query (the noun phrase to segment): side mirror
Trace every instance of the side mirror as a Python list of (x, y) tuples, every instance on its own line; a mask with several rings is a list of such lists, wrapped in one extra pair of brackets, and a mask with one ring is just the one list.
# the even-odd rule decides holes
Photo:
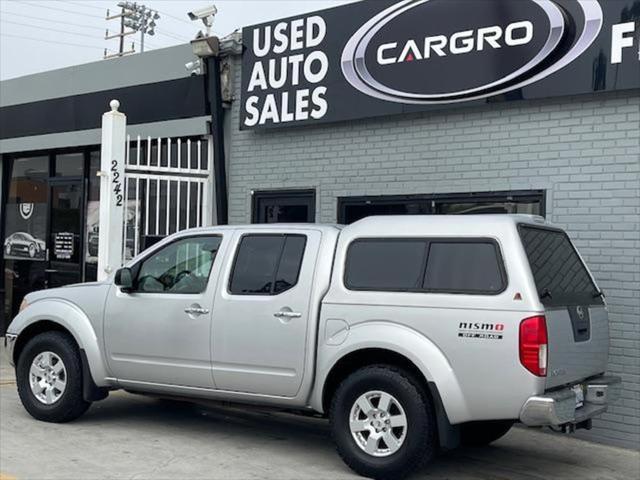
[(133, 285), (132, 274), (131, 269), (127, 268), (122, 268), (117, 270), (115, 275), (114, 282), (116, 286), (120, 287), (122, 291), (126, 293), (132, 290)]

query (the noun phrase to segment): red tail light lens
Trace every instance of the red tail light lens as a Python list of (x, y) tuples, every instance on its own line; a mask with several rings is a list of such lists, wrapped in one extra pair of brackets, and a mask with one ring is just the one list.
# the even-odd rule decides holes
[(541, 377), (545, 377), (547, 372), (547, 362), (548, 340), (546, 324), (546, 320), (544, 316), (535, 316), (522, 320), (520, 325), (519, 334), (519, 349), (520, 361), (523, 366), (534, 375)]

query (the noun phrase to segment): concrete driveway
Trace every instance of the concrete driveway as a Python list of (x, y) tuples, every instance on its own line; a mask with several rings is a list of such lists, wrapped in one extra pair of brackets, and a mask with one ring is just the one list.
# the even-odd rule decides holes
[[(118, 392), (112, 393), (108, 399), (94, 404), (84, 417), (72, 423), (60, 425), (37, 422), (24, 411), (18, 399), (13, 372), (3, 360), (0, 366), (0, 480), (19, 479), (258, 479), (337, 479), (356, 478), (339, 459), (331, 442), (326, 421), (286, 414), (216, 405), (206, 406), (160, 400)], [(544, 434), (540, 432), (515, 428), (504, 438), (487, 448), (463, 449), (444, 455), (413, 477), (432, 480), (457, 479), (515, 479), (625, 480), (640, 478), (640, 453), (588, 443), (574, 438)]]

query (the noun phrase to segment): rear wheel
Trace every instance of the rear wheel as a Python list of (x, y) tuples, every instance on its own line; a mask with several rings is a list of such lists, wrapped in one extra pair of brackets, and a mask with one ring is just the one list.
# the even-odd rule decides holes
[(24, 407), (33, 417), (39, 420), (59, 423), (71, 421), (82, 415), (89, 408), (90, 403), (85, 401), (82, 394), (82, 366), (79, 351), (74, 341), (67, 335), (61, 332), (52, 331), (40, 334), (28, 341), (17, 362), (16, 375), (19, 396)]
[(472, 422), (462, 425), (461, 432), (461, 441), (464, 446), (486, 446), (504, 436), (510, 430), (515, 421), (505, 420), (503, 421), (490, 421)]
[(330, 413), (332, 433), (339, 453), (347, 465), (359, 474), (378, 479), (396, 479), (404, 477), (432, 458), (437, 449), (435, 423), (432, 403), (421, 385), (406, 372), (391, 366), (379, 365), (362, 368), (346, 378), (338, 388), (333, 398)]

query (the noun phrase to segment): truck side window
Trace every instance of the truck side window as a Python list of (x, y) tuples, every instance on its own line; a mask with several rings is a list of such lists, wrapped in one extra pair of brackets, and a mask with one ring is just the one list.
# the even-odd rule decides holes
[(349, 247), (346, 259), (344, 281), (346, 287), (350, 290), (433, 293), (497, 294), (505, 289), (506, 277), (498, 245), (490, 239), (441, 239), (419, 238), (362, 238), (354, 241)]
[(201, 293), (206, 289), (211, 269), (221, 242), (221, 237), (215, 236), (203, 236), (184, 239), (171, 243), (143, 261), (139, 268), (134, 285), (134, 291), (140, 293), (158, 293), (191, 294)]
[(266, 234), (262, 235), (247, 235), (242, 238), (237, 251), (229, 284), (229, 293), (236, 295), (277, 295), (290, 289), (297, 283), (306, 244), (306, 237), (302, 235), (291, 235)]
[(490, 242), (473, 241), (475, 242), (455, 241), (440, 242), (432, 241), (430, 246), (423, 288), (428, 291), (435, 292), (468, 293), (480, 293), (495, 294), (503, 290), (505, 285), (497, 246)]
[(420, 287), (423, 273), (427, 242), (420, 239), (376, 239), (372, 238), (357, 240), (351, 244), (348, 251), (346, 265), (345, 284), (348, 288), (356, 290), (400, 291), (414, 290)]

